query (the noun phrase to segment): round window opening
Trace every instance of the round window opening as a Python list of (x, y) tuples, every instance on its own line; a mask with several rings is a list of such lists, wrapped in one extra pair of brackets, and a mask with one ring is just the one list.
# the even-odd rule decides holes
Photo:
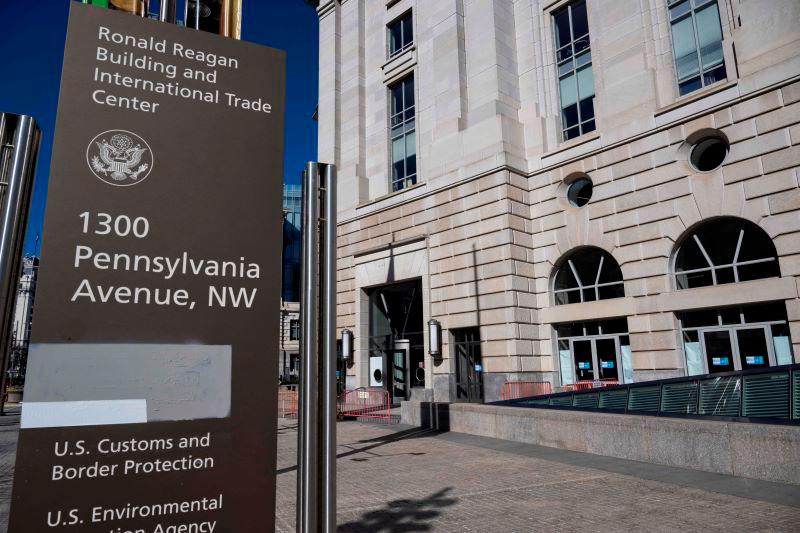
[(579, 178), (568, 186), (567, 193), (567, 199), (570, 204), (575, 207), (583, 207), (590, 201), (593, 189), (593, 185), (590, 179), (586, 178)]
[(697, 170), (703, 172), (708, 172), (719, 168), (722, 164), (728, 153), (728, 143), (724, 140), (718, 137), (711, 137), (700, 140), (692, 149), (690, 156), (690, 164)]

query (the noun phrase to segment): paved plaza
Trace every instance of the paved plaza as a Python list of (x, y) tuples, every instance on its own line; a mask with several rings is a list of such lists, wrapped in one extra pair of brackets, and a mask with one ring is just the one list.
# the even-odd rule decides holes
[[(633, 531), (800, 531), (800, 487), (626, 461), (453, 433), (440, 433), (404, 427), (346, 422), (338, 424), (338, 509), (340, 530), (354, 532), (389, 532), (434, 531), (438, 532)], [(277, 530), (287, 532), (294, 531), (296, 421), (282, 420), (279, 424)]]
[[(338, 424), (338, 507), (340, 531), (396, 533), (418, 531), (455, 532), (620, 531), (800, 531), (800, 487), (626, 461), (453, 433), (440, 433), (401, 426), (344, 422)], [(277, 531), (294, 532), (296, 476), (296, 420), (281, 419), (278, 432)], [(0, 419), (0, 532), (6, 529), (19, 415), (13, 413)]]

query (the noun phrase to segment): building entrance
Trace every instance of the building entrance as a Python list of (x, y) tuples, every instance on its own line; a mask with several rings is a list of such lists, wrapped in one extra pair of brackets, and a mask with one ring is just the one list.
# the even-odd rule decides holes
[(688, 312), (679, 314), (688, 374), (695, 375), (753, 369), (793, 363), (794, 359), (792, 351), (787, 318), (783, 302), (750, 306)]
[(410, 398), (412, 388), (425, 386), (424, 371), (424, 347), (421, 279), (411, 281), (386, 285), (366, 290), (369, 298), (370, 335), (369, 340), (370, 386), (384, 388), (389, 392), (394, 403)]
[(478, 403), (483, 401), (482, 375), (483, 371), (479, 328), (452, 329), (454, 341), (454, 351), (456, 362), (456, 385), (457, 399), (464, 401)]
[(615, 381), (621, 383), (629, 383), (633, 381), (630, 344), (627, 332), (627, 321), (623, 319), (559, 324), (556, 328), (562, 385), (572, 384), (579, 381)]

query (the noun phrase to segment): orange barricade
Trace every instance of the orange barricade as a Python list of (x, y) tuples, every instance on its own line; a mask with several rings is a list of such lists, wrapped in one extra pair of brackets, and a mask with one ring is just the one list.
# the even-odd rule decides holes
[(298, 391), (295, 389), (281, 387), (279, 390), (278, 401), (278, 418), (296, 418), (298, 414)]
[(552, 393), (551, 384), (548, 382), (520, 381), (511, 381), (503, 383), (501, 391), (501, 400), (508, 400), (528, 397), (548, 394)]
[(383, 420), (390, 424), (391, 420), (391, 405), (388, 391), (381, 389), (375, 389), (359, 388), (357, 389), (344, 391), (338, 398), (338, 411), (340, 418), (371, 418)]
[(611, 386), (619, 384), (618, 380), (612, 380), (591, 380), (579, 381), (573, 384), (564, 385), (562, 388), (564, 392), (569, 392)]

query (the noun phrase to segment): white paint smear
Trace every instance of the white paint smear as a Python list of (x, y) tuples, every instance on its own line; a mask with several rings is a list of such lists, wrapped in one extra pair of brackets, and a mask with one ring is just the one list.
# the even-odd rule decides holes
[(107, 425), (137, 423), (147, 423), (147, 403), (145, 399), (130, 399), (126, 400), (70, 401), (48, 402), (22, 402), (21, 429), (33, 428)]

